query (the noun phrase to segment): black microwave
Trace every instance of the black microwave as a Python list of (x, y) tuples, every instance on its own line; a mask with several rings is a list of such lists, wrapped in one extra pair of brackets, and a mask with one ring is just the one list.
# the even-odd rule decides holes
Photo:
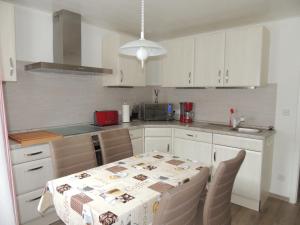
[(150, 121), (169, 121), (174, 120), (174, 105), (171, 103), (143, 103), (140, 106), (139, 120)]

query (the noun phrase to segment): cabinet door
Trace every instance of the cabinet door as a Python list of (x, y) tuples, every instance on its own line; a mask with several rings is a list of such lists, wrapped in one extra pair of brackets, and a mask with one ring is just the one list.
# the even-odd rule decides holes
[(119, 58), (120, 62), (120, 85), (123, 86), (145, 86), (145, 72), (144, 68), (142, 68), (140, 63), (137, 59), (136, 57), (120, 55)]
[(263, 27), (259, 26), (252, 27), (232, 30), (226, 32), (226, 44), (225, 61), (225, 65), (224, 86), (259, 86), (261, 83), (262, 70), (263, 50), (263, 37), (264, 31)]
[(46, 159), (37, 160), (29, 162), (18, 164), (13, 166), (16, 190), (17, 194), (21, 194), (44, 187), (47, 181), (51, 180), (53, 177), (53, 172), (52, 163), (50, 158), (44, 158)]
[(142, 154), (144, 152), (143, 148), (144, 150), (143, 142), (143, 138), (137, 138), (139, 139), (135, 139), (131, 140), (133, 149), (133, 154), (136, 155)]
[(200, 162), (209, 165), (213, 164), (212, 163), (212, 144), (188, 140), (184, 139), (176, 138), (174, 140), (174, 154), (180, 157), (187, 158), (187, 159), (196, 160)]
[(113, 68), (113, 75), (107, 75), (103, 76), (103, 86), (145, 86), (145, 71), (141, 67), (140, 63), (136, 57), (131, 56), (119, 55), (119, 48), (124, 44), (135, 39), (131, 36), (120, 34), (114, 33), (116, 34), (111, 34), (104, 37), (102, 41), (102, 61), (103, 67), (108, 68)]
[(119, 52), (118, 54), (120, 43), (120, 39), (119, 35), (115, 34), (110, 34), (105, 36), (104, 36), (102, 40), (102, 66), (105, 68), (110, 68), (113, 70), (113, 74), (103, 76), (102, 81), (103, 79), (103, 85), (106, 86), (119, 86), (120, 84), (120, 80), (119, 59)]
[(224, 59), (225, 49), (225, 32), (220, 32), (206, 35), (201, 35), (196, 38), (195, 68), (194, 86), (199, 87), (214, 87), (223, 86)]
[(14, 10), (14, 6), (11, 4), (1, 1), (0, 2), (0, 57), (0, 74), (2, 74), (2, 80), (5, 81), (16, 81), (16, 63), (15, 42), (15, 27)]
[(172, 138), (170, 137), (146, 137), (145, 140), (145, 152), (149, 152), (158, 151), (170, 153), (172, 152), (171, 149)]
[(162, 62), (163, 86), (166, 87), (188, 87), (193, 86), (194, 66), (194, 38), (183, 38), (181, 39), (176, 39), (168, 41), (162, 42), (162, 44), (167, 50), (167, 55), (163, 57)]
[[(261, 167), (261, 153), (252, 151), (246, 151), (246, 156), (244, 161), (239, 171), (234, 184), (233, 193), (234, 194), (245, 197), (249, 199), (258, 200), (260, 199), (260, 189)], [(229, 147), (217, 145), (214, 145), (214, 163), (213, 161), (214, 167), (214, 173), (219, 163), (222, 161), (228, 160), (235, 157), (240, 150), (241, 149)]]

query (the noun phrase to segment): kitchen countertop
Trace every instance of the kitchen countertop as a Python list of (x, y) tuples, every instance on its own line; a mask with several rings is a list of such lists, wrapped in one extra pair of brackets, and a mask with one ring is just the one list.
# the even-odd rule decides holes
[[(190, 124), (183, 124), (178, 121), (133, 121), (133, 122), (110, 126), (102, 127), (100, 129), (100, 132), (106, 130), (112, 129), (127, 128), (133, 129), (142, 128), (168, 127), (173, 128), (177, 128), (188, 129), (197, 131), (208, 132), (216, 134), (219, 134), (235, 136), (254, 139), (263, 140), (270, 136), (276, 132), (273, 130), (264, 129), (258, 128), (262, 131), (258, 133), (244, 133), (238, 132), (229, 127), (225, 125), (219, 124), (215, 124), (203, 122), (194, 122)], [(21, 148), (21, 145), (16, 142), (12, 140), (9, 140), (11, 150)], [(44, 129), (45, 130), (54, 131), (59, 129), (64, 130), (69, 126), (64, 127)], [(86, 132), (89, 133), (96, 133), (94, 132)]]

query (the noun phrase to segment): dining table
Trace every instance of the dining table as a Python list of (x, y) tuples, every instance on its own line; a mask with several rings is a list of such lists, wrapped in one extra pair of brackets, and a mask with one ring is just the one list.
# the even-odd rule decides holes
[(46, 185), (38, 206), (38, 211), (42, 214), (46, 213), (49, 209), (54, 207), (58, 216), (65, 224), (78, 225), (151, 225), (156, 212), (158, 209), (160, 200), (164, 192), (177, 187), (187, 182), (200, 172), (203, 167), (211, 167), (200, 162), (180, 157), (167, 153), (154, 151), (137, 155), (118, 161), (73, 174), (63, 177), (48, 181)]

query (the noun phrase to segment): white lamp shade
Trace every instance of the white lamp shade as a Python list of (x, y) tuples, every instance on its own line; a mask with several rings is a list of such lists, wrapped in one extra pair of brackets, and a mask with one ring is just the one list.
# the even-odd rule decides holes
[(149, 57), (163, 55), (167, 53), (166, 49), (164, 48), (160, 45), (154, 42), (144, 39), (140, 39), (135, 41), (129, 42), (120, 47), (120, 51), (119, 49), (120, 54), (132, 56), (137, 56), (137, 53), (140, 48), (144, 48), (147, 52)]

